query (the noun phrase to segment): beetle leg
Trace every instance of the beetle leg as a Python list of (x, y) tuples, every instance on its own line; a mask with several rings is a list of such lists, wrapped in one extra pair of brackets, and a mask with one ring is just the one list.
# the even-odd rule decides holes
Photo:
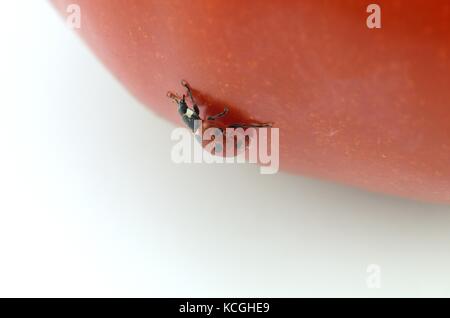
[(257, 128), (272, 127), (272, 123), (252, 123), (248, 124), (236, 123), (228, 126), (228, 127), (233, 128), (244, 128), (242, 129), (251, 128)]
[(222, 112), (217, 114), (213, 116), (208, 116), (207, 119), (210, 120), (214, 120), (224, 117), (228, 112), (229, 111), (227, 107), (226, 106)]
[(272, 127), (273, 125), (273, 123), (253, 123), (249, 124), (250, 126), (251, 127), (257, 127), (255, 128), (260, 127), (262, 128), (267, 127)]

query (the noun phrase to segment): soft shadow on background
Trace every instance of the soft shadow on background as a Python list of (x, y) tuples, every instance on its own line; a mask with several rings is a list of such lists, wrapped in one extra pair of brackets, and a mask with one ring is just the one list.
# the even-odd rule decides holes
[[(172, 124), (159, 119), (127, 93), (56, 14), (47, 2), (11, 1), (3, 4), (0, 33), (4, 44), (1, 61), (0, 156), (0, 296), (164, 296), (169, 297), (262, 296), (450, 296), (450, 206), (426, 204), (374, 194), (325, 182), (280, 173), (276, 175), (260, 175), (257, 167), (252, 165), (176, 165), (170, 160)], [(381, 267), (381, 289), (368, 289), (366, 269), (370, 263)]]

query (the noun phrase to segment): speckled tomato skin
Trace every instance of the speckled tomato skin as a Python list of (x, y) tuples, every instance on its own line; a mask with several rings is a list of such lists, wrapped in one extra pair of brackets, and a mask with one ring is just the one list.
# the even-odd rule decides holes
[[(182, 124), (173, 105), (165, 96), (168, 89), (181, 93), (179, 82), (184, 78), (196, 89), (196, 95), (202, 102), (201, 112), (213, 114), (227, 105), (232, 115), (229, 121), (270, 121), (280, 128), (280, 167), (286, 171), (338, 181), (376, 191), (430, 201), (450, 202), (450, 2), (445, 0), (422, 1), (410, 0), (374, 1), (381, 6), (382, 29), (368, 29), (366, 25), (366, 6), (372, 2), (353, 0), (282, 0), (77, 0), (82, 12), (82, 25), (78, 31), (103, 62), (131, 92), (152, 110), (178, 124)], [(54, 0), (54, 5), (65, 15), (66, 7), (73, 0)]]

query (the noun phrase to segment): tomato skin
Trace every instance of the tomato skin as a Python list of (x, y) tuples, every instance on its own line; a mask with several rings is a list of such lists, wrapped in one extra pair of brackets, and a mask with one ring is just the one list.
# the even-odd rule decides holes
[[(354, 0), (325, 1), (307, 0), (226, 0), (163, 0), (78, 0), (82, 15), (81, 35), (98, 56), (126, 87), (146, 105), (162, 116), (180, 125), (180, 118), (165, 95), (168, 90), (177, 91), (181, 79), (188, 80), (202, 101), (201, 112), (213, 114), (228, 106), (230, 113), (229, 122), (273, 122), (280, 130), (280, 165), (282, 169), (295, 173), (328, 179), (376, 191), (429, 201), (450, 202), (450, 4), (447, 0), (422, 1), (418, 0), (376, 1), (381, 7), (382, 28), (370, 30), (366, 25), (366, 6), (371, 2)], [(71, 0), (53, 0), (54, 5), (64, 14)]]

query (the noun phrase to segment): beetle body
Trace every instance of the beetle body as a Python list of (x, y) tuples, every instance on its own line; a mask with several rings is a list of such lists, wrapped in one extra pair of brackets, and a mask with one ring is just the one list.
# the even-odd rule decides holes
[(178, 102), (178, 111), (183, 121), (186, 125), (188, 127), (192, 130), (193, 133), (195, 133), (197, 129), (198, 124), (197, 126), (198, 121), (202, 121), (202, 120), (199, 115), (196, 111), (188, 107), (184, 97)]
[[(192, 95), (192, 90), (187, 82), (183, 80), (181, 83), (186, 89), (187, 94), (190, 98), (192, 105), (191, 109), (186, 102), (186, 94), (183, 94), (181, 98), (172, 92), (168, 92), (167, 96), (176, 102), (178, 106), (178, 112), (185, 124), (201, 142), (203, 147), (211, 151), (212, 154), (226, 156), (235, 156), (248, 148), (254, 133), (254, 128), (271, 127), (272, 123), (249, 123), (251, 124), (236, 123), (229, 125), (224, 125), (219, 119), (225, 117), (228, 113), (228, 108), (225, 107), (223, 111), (213, 116), (209, 116), (205, 119), (201, 119), (199, 108)], [(232, 142), (231, 151), (226, 145)], [(206, 134), (207, 138), (203, 138)], [(213, 141), (214, 145), (210, 145)]]

